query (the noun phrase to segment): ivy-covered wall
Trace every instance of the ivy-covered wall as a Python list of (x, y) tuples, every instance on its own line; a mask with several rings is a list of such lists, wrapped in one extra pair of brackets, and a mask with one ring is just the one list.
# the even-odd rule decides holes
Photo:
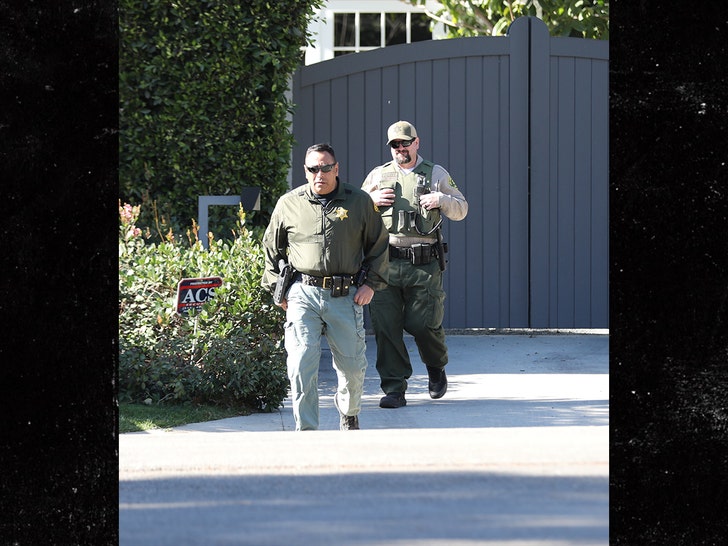
[[(197, 216), (198, 195), (238, 195), (244, 185), (261, 187), (261, 211), (251, 216), (254, 224), (265, 225), (277, 198), (285, 191), (292, 139), (287, 116), (292, 106), (285, 96), (290, 76), (302, 61), (302, 49), (309, 41), (306, 28), (322, 0), (248, 0), (244, 2), (184, 0), (119, 0), (120, 43), (119, 62), (120, 131), (119, 180), (121, 202), (144, 205), (137, 225), (162, 238), (168, 231), (183, 232)], [(215, 233), (223, 238), (230, 233)]]

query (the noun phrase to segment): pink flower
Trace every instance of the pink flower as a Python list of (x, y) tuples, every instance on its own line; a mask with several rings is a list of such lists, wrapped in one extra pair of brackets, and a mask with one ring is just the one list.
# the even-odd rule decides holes
[(123, 205), (124, 206), (119, 205), (119, 209), (120, 221), (122, 225), (127, 226), (132, 226), (133, 228), (134, 222), (138, 219), (140, 212), (141, 206), (132, 206), (128, 203)]

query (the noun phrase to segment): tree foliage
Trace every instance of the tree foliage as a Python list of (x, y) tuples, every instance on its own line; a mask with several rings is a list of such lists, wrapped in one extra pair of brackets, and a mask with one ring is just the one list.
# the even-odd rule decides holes
[[(428, 16), (434, 20), (445, 24), (449, 37), (488, 36), (504, 35), (513, 21), (518, 17), (527, 16), (535, 16), (544, 21), (552, 36), (575, 37), (601, 39), (609, 39), (609, 0), (516, 0), (512, 1), (494, 0), (438, 0), (443, 7), (435, 12), (427, 11)], [(406, 0), (413, 5), (424, 5), (426, 0)]]
[(264, 223), (278, 196), (285, 191), (292, 140), (288, 118), (292, 105), (286, 95), (290, 76), (301, 62), (302, 50), (310, 40), (306, 28), (322, 0), (290, 0), (284, 3), (261, 0), (238, 2), (174, 0), (119, 0), (120, 45), (119, 70), (120, 117), (119, 185), (121, 201), (143, 204), (139, 226), (162, 236), (167, 230), (182, 231), (197, 214), (198, 195), (239, 195), (243, 186), (261, 187), (261, 212), (256, 223)]

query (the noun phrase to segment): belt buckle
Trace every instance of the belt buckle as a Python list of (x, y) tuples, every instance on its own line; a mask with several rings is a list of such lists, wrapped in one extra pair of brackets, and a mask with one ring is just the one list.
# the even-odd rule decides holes
[[(332, 277), (322, 277), (322, 283), (321, 287), (324, 289), (330, 289), (331, 287), (331, 285)], [(327, 283), (328, 281), (328, 285)]]

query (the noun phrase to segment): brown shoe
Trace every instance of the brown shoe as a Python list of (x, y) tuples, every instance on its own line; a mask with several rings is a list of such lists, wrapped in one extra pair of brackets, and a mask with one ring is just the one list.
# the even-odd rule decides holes
[(360, 430), (359, 424), (358, 417), (357, 415), (352, 416), (348, 416), (340, 415), (340, 430)]

